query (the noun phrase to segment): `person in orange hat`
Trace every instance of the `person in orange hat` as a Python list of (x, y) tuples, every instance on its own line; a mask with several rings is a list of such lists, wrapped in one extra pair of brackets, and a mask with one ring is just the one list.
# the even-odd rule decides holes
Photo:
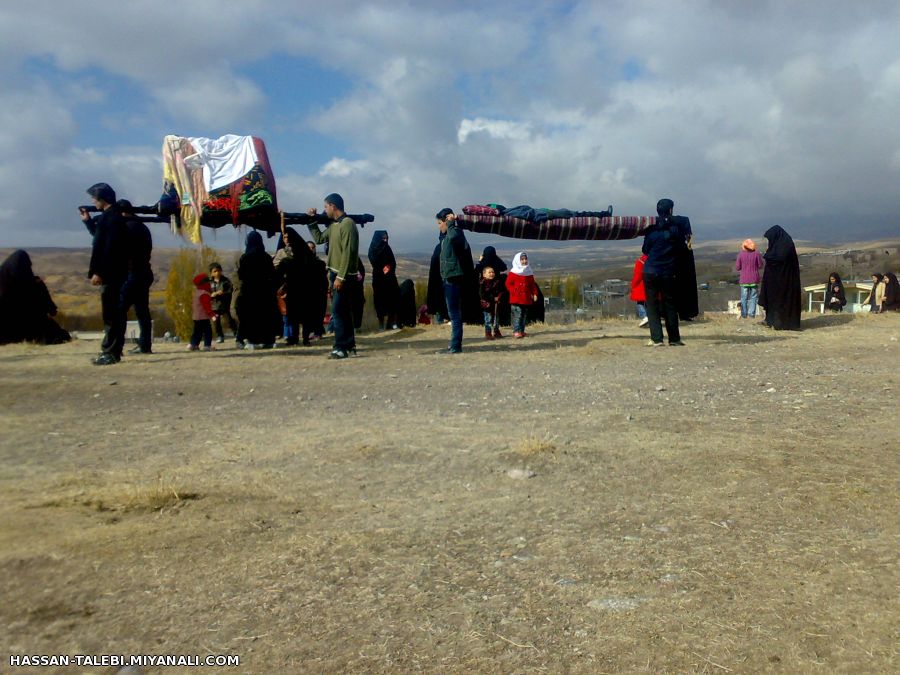
[(760, 272), (764, 264), (763, 258), (756, 249), (755, 242), (750, 238), (743, 240), (741, 250), (736, 259), (735, 269), (740, 273), (739, 282), (741, 289), (740, 301), (741, 305), (741, 319), (755, 318), (759, 293), (759, 289), (761, 276)]

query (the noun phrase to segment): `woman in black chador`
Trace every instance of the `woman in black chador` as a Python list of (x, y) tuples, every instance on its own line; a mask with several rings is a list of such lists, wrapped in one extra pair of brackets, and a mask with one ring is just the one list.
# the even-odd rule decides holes
[(30, 258), (26, 251), (20, 249), (13, 252), (0, 266), (0, 344), (28, 341), (49, 344), (57, 344), (71, 340), (69, 333), (60, 327), (51, 317), (56, 315), (57, 309), (43, 280), (34, 275)]
[(238, 342), (254, 346), (270, 347), (274, 345), (276, 334), (280, 332), (281, 319), (276, 297), (276, 293), (279, 283), (272, 259), (266, 251), (260, 233), (253, 231), (247, 235), (245, 252), (239, 260), (237, 274), (241, 284), (240, 290), (236, 303), (236, 310), (238, 315), (239, 333)]
[(378, 229), (374, 234), (368, 252), (368, 259), (372, 266), (372, 280), (374, 307), (377, 315), (380, 329), (391, 328), (395, 329), (399, 327), (397, 316), (400, 290), (396, 274), (396, 261), (389, 243), (389, 237), (387, 231)]
[(765, 265), (758, 304), (766, 309), (766, 324), (778, 330), (800, 330), (801, 296), (799, 261), (794, 242), (788, 233), (780, 226), (776, 225), (767, 230), (764, 236), (768, 241), (768, 249), (764, 255)]
[(841, 279), (837, 272), (832, 272), (829, 276), (829, 280), (826, 286), (824, 309), (829, 311), (842, 312), (843, 308), (846, 304), (846, 297), (844, 287)]
[(443, 283), (440, 273), (440, 260), (441, 242), (446, 235), (442, 233), (439, 236), (439, 241), (434, 250), (431, 258), (429, 272), (426, 301), (428, 313), (434, 315), (437, 323), (442, 323), (448, 320), (448, 314), (444, 292)]
[(406, 327), (415, 327), (417, 323), (416, 293), (415, 284), (412, 279), (406, 279), (400, 286), (398, 309), (398, 323), (401, 328)]

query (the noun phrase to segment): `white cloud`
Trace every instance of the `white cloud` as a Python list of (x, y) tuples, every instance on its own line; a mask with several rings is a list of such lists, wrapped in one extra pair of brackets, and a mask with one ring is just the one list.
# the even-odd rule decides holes
[[(175, 20), (154, 1), (63, 3), (37, 0), (0, 9), (0, 182), (22, 197), (0, 217), (0, 243), (55, 238), (83, 242), (69, 213), (90, 183), (105, 179), (138, 201), (154, 200), (160, 182), (158, 138), (134, 140), (127, 135), (132, 124), (174, 118), (183, 134), (199, 124), (207, 136), (236, 126), (264, 130), (278, 121), (298, 119), (302, 131), (334, 144), (305, 172), (288, 162), (278, 166), (279, 201), (284, 209), (320, 206), (325, 193), (341, 191), (351, 210), (369, 211), (402, 236), (393, 238), (398, 248), (421, 248), (433, 239), (433, 214), (441, 207), (488, 201), (589, 209), (614, 204), (618, 213), (649, 213), (659, 196), (667, 195), (700, 226), (736, 222), (815, 223), (821, 216), (840, 212), (850, 218), (897, 212), (900, 130), (895, 120), (900, 74), (894, 38), (900, 30), (900, 6), (893, 2), (741, 3), (675, 3), (647, 0), (624, 3), (453, 3), (248, 2), (233, 6), (208, 0), (185, 3)], [(286, 72), (274, 89), (246, 74), (257, 61), (273, 54), (314, 59), (351, 86), (301, 110), (278, 109), (280, 94), (295, 84)], [(152, 102), (146, 111), (123, 110), (116, 92), (104, 88), (104, 73), (123, 79)], [(36, 80), (25, 67), (34, 58), (56, 66), (65, 85)], [(103, 114), (97, 120), (84, 120), (84, 101), (102, 102)], [(335, 26), (338, 18), (340, 49), (322, 49)], [(109, 148), (94, 141), (102, 133), (110, 134)]]
[(478, 117), (473, 119), (463, 119), (460, 123), (457, 138), (460, 145), (465, 144), (470, 135), (485, 132), (490, 138), (517, 141), (527, 141), (531, 135), (530, 124), (504, 120), (494, 120)]
[(359, 160), (353, 161), (335, 157), (328, 161), (318, 172), (319, 176), (328, 177), (346, 178), (355, 173), (364, 172), (369, 170), (371, 166), (370, 162), (366, 160)]

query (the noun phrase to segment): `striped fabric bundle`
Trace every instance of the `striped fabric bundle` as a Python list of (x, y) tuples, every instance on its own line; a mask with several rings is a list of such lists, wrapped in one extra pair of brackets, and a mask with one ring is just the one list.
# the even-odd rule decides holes
[(552, 219), (540, 223), (507, 216), (477, 215), (463, 215), (456, 216), (459, 226), (472, 232), (490, 234), (520, 239), (547, 240), (625, 240), (643, 236), (646, 230), (657, 221), (655, 216), (635, 216), (579, 217)]

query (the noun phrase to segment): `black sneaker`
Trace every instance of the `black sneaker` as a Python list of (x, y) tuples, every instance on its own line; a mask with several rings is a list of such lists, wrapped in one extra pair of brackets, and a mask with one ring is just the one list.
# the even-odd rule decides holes
[(330, 354), (329, 359), (346, 359), (349, 355), (347, 351), (339, 349), (334, 349)]
[(140, 346), (136, 346), (128, 351), (128, 353), (133, 355), (138, 354), (153, 354), (152, 350), (143, 350)]
[(93, 364), (98, 366), (113, 365), (120, 361), (120, 359), (109, 353), (102, 353), (92, 361)]
[(671, 341), (669, 342), (669, 346), (685, 346), (684, 342), (680, 340), (675, 340), (677, 341)]

